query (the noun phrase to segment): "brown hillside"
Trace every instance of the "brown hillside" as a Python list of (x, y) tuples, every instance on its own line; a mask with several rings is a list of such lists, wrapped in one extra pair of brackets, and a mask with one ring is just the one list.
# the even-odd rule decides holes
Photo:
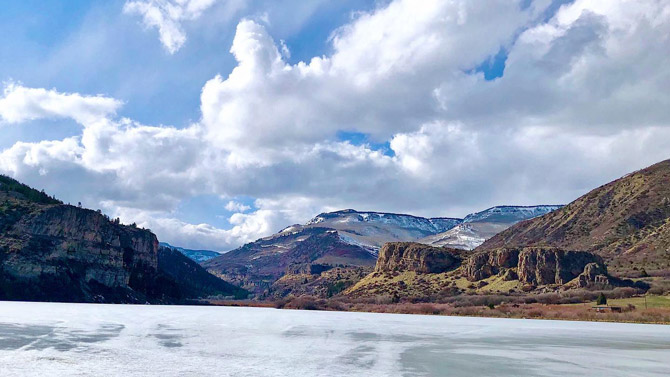
[(598, 188), (579, 198), (563, 208), (537, 218), (520, 223), (498, 234), (484, 243), (476, 250), (481, 251), (504, 247), (537, 246), (553, 246), (571, 250), (579, 250), (590, 251), (602, 256), (613, 270), (621, 272), (644, 269), (648, 272), (658, 272), (670, 270), (670, 159), (630, 174)]

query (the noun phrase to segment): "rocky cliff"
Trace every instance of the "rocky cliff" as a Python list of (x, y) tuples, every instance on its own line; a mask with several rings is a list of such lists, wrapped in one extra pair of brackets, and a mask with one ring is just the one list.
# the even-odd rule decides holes
[(7, 177), (0, 178), (0, 299), (17, 300), (140, 303), (150, 302), (168, 303), (199, 295), (192, 290), (185, 291), (181, 283), (160, 269), (157, 237), (150, 231), (120, 224), (95, 211), (63, 204)]
[(456, 251), (444, 248), (434, 247), (418, 243), (404, 242), (392, 242), (384, 245), (380, 250), (374, 272), (411, 271), (421, 273), (440, 273), (457, 268), (461, 263)]
[(508, 270), (512, 270), (520, 282), (533, 286), (553, 284), (566, 284), (584, 273), (584, 285), (595, 281), (598, 275), (607, 275), (607, 271), (602, 258), (592, 253), (580, 251), (568, 251), (556, 248), (546, 247), (527, 247), (522, 249), (512, 248), (502, 248), (478, 253), (469, 258), (463, 267), (463, 274), (469, 281), (478, 281), (494, 275), (503, 274)]
[(499, 249), (472, 255), (463, 265), (463, 274), (469, 281), (478, 281), (500, 273), (502, 269), (517, 268), (519, 261), (519, 249)]

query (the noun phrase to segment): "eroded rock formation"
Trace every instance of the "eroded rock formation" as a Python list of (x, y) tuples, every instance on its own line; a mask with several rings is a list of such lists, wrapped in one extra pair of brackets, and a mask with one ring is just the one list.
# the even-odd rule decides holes
[(375, 269), (375, 272), (410, 271), (422, 273), (439, 273), (448, 271), (458, 267), (460, 263), (460, 259), (454, 251), (449, 249), (408, 242), (395, 242), (393, 243), (386, 243), (380, 250)]
[(478, 281), (497, 274), (502, 274), (505, 280), (513, 279), (514, 273), (522, 283), (530, 285), (565, 284), (581, 275), (580, 281), (584, 281), (584, 286), (607, 278), (606, 268), (601, 257), (589, 252), (577, 251), (568, 251), (556, 248), (546, 247), (527, 247), (522, 249), (510, 248), (496, 249), (476, 254), (467, 260), (463, 268), (463, 274), (469, 281)]

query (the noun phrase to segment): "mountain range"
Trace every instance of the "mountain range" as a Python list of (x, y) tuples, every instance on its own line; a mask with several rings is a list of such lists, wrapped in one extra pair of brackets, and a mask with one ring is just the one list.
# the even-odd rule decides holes
[(431, 235), (418, 240), (417, 242), (435, 246), (443, 246), (467, 250), (471, 250), (482, 244), (486, 240), (498, 233), (521, 221), (540, 216), (558, 209), (562, 207), (561, 205), (541, 205), (539, 206), (498, 206), (487, 209), (483, 211), (467, 215), (459, 224), (452, 228), (440, 233)]
[(651, 286), (663, 287), (670, 275), (670, 159), (630, 174), (593, 190), (565, 206), (498, 206), (460, 218), (426, 218), (409, 215), (367, 211), (345, 210), (319, 214), (303, 225), (297, 224), (223, 254), (205, 250), (192, 250), (159, 243), (157, 237), (149, 230), (123, 224), (97, 211), (69, 205), (5, 176), (0, 176), (0, 300), (24, 300), (135, 303), (182, 303), (197, 299), (217, 297), (240, 298), (250, 293), (257, 299), (275, 299), (291, 296), (343, 297), (348, 299), (390, 297), (394, 300), (432, 301), (459, 295), (488, 294), (522, 295), (573, 289), (608, 289), (625, 286), (644, 291)]
[[(262, 238), (217, 257), (203, 262), (203, 266), (213, 274), (260, 295), (273, 294), (281, 296), (305, 288), (300, 284), (288, 284), (297, 271), (323, 271), (338, 267), (336, 275), (350, 283), (351, 270), (357, 276), (362, 271), (372, 270), (379, 250), (385, 243), (413, 241), (426, 244), (464, 249), (471, 249), (496, 233), (522, 220), (545, 214), (562, 206), (499, 206), (469, 215), (462, 219), (445, 217), (427, 218), (404, 214), (363, 211), (358, 211), (351, 209), (319, 214), (304, 224), (294, 224), (269, 237)], [(309, 281), (313, 273), (297, 273), (307, 280), (315, 291), (328, 291), (328, 286), (340, 283), (340, 279), (318, 279), (321, 285)]]

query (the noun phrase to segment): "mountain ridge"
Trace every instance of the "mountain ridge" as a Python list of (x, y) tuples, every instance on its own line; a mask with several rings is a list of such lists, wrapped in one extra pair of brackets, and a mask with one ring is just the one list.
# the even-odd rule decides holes
[(496, 235), (482, 244), (477, 250), (484, 250), (507, 246), (538, 246), (545, 245), (577, 250), (592, 251), (602, 256), (614, 270), (626, 274), (632, 273), (631, 268), (639, 269), (643, 268), (648, 272), (670, 270), (670, 160), (666, 160), (634, 172), (594, 189), (557, 211), (519, 223)]
[(561, 208), (563, 205), (512, 206), (514, 205), (504, 205), (491, 207), (479, 212), (472, 213), (466, 216), (460, 224), (444, 232), (428, 236), (417, 241), (418, 242), (434, 246), (443, 246), (467, 250), (472, 250), (481, 244), (487, 239), (515, 224), (520, 221), (530, 219), (555, 210)]

